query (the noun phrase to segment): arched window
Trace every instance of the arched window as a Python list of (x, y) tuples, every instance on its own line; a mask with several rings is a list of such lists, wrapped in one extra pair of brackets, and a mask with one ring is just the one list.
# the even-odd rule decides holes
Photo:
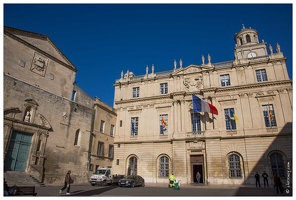
[(240, 44), (240, 45), (244, 45), (243, 44), (242, 38), (239, 38)]
[(137, 175), (137, 158), (134, 156), (130, 158), (129, 161), (128, 171), (128, 175)]
[(252, 42), (251, 41), (250, 35), (246, 35), (246, 42), (248, 43)]
[(80, 129), (78, 129), (75, 134), (74, 143), (75, 146), (78, 146), (79, 136)]
[(240, 158), (239, 156), (235, 154), (231, 154), (231, 156), (230, 154), (228, 158), (229, 164), (229, 177), (231, 178), (235, 178), (242, 177), (241, 169)]
[(168, 177), (169, 175), (169, 158), (166, 156), (161, 156), (159, 160), (159, 176), (162, 177)]
[(285, 171), (283, 157), (280, 153), (272, 153), (270, 156), (270, 160), (273, 174), (277, 174), (277, 176), (281, 177), (285, 177)]

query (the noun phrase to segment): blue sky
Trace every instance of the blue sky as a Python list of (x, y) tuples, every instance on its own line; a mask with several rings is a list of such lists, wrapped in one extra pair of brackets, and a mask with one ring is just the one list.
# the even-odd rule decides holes
[(144, 75), (148, 64), (150, 74), (152, 63), (155, 67), (155, 72), (170, 70), (174, 68), (174, 60), (183, 60), (183, 68), (191, 64), (202, 65), (201, 56), (210, 54), (212, 63), (234, 60), (235, 34), (241, 30), (243, 23), (246, 28), (250, 27), (258, 31), (260, 41), (264, 41), (273, 46), (274, 51), (277, 43), (281, 45), (281, 50), (287, 59), (287, 66), (290, 78), (292, 79), (292, 4), (187, 4), (80, 4), (12, 4), (4, 3), (3, 8), (3, 25), (37, 33), (47, 35), (51, 40), (73, 64), (78, 70), (76, 77), (77, 85), (92, 97), (97, 96), (108, 105), (113, 106), (115, 80), (120, 78), (121, 71), (131, 71), (136, 75)]

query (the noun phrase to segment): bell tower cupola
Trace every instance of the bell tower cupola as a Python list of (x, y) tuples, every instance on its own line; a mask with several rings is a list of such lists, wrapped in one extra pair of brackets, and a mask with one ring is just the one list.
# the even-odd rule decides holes
[(257, 30), (250, 28), (246, 28), (243, 24), (240, 32), (236, 33), (236, 34), (234, 38), (236, 45), (234, 54), (235, 58), (235, 60), (246, 59), (250, 59), (262, 56), (266, 56), (267, 54), (266, 48), (266, 44), (263, 40), (260, 44)]
[(242, 25), (243, 26), (241, 31), (235, 35), (235, 39), (237, 46), (238, 47), (251, 45), (260, 43), (259, 42), (258, 39), (258, 34), (256, 30), (251, 28), (247, 29)]

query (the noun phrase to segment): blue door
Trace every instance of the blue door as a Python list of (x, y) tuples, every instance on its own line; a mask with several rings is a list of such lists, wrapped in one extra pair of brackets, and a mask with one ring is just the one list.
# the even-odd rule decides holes
[(5, 171), (25, 171), (29, 152), (31, 144), (32, 135), (27, 133), (19, 132), (13, 132), (11, 137), (9, 146), (8, 151), (6, 155), (5, 162)]

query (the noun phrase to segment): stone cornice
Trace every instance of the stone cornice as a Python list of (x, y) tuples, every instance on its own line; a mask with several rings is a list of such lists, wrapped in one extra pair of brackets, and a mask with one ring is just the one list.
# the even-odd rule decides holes
[[(202, 94), (210, 92), (219, 93), (230, 91), (236, 91), (249, 89), (266, 87), (280, 85), (291, 84), (292, 87), (292, 81), (290, 80), (285, 80), (283, 81), (263, 82), (251, 84), (235, 86), (219, 87), (215, 87), (203, 89), (201, 89), (199, 94)], [(137, 102), (141, 102), (153, 100), (164, 99), (173, 99), (174, 97), (181, 96), (185, 97), (194, 94), (196, 94), (196, 92), (188, 92), (182, 91), (180, 92), (174, 92), (169, 94), (153, 96), (150, 97), (136, 98), (125, 100), (119, 101), (115, 101), (115, 105), (125, 104)]]
[(140, 102), (152, 100), (163, 99), (169, 99), (171, 98), (171, 94), (163, 94), (165, 95), (160, 95), (148, 97), (140, 98), (136, 98), (125, 100), (119, 101), (115, 101), (115, 105), (130, 103), (136, 102)]
[(114, 144), (133, 144), (152, 143), (170, 143), (174, 141), (182, 141), (186, 142), (195, 141), (196, 139), (201, 140), (205, 140), (203, 141), (215, 139), (221, 140), (238, 139), (252, 138), (265, 137), (285, 137), (292, 136), (292, 131), (291, 129), (291, 133), (278, 134), (276, 133), (263, 134), (255, 135), (235, 135), (217, 136), (212, 136), (208, 137), (206, 136), (195, 138), (197, 137), (185, 138), (176, 138), (161, 140), (155, 139), (157, 140), (139, 140), (141, 139), (128, 141), (126, 140), (124, 141), (114, 142)]
[[(72, 64), (70, 65), (69, 65), (65, 63), (51, 55), (38, 48), (31, 44), (23, 40), (12, 33), (4, 29), (4, 31), (5, 35), (6, 35), (17, 41), (34, 50), (39, 53), (40, 53), (53, 60), (71, 70), (75, 72), (77, 72), (77, 68), (73, 66), (73, 65), (60, 51), (49, 39), (48, 37), (44, 35), (40, 35), (31, 33), (30, 35), (29, 32), (26, 34), (24, 35), (32, 36), (32, 34), (33, 34), (34, 38), (39, 38), (43, 40), (47, 39), (48, 42), (52, 45), (54, 49), (56, 49), (59, 54), (66, 60), (70, 63)], [(38, 35), (40, 37), (35, 37)]]
[(292, 81), (290, 80), (283, 80), (281, 81), (263, 82), (251, 84), (243, 85), (234, 86), (220, 87), (215, 87), (203, 89), (200, 90), (204, 93), (209, 92), (214, 92), (216, 93), (229, 91), (242, 90), (248, 89), (259, 88), (273, 86), (280, 85), (291, 84), (292, 87)]
[[(41, 125), (40, 125), (34, 123), (26, 122), (16, 119), (5, 116), (4, 115), (4, 119), (11, 122), (12, 123), (20, 124), (29, 126), (34, 127), (40, 129), (42, 129), (48, 131), (52, 130), (51, 126), (49, 127)], [(6, 124), (6, 122), (3, 123)]]

